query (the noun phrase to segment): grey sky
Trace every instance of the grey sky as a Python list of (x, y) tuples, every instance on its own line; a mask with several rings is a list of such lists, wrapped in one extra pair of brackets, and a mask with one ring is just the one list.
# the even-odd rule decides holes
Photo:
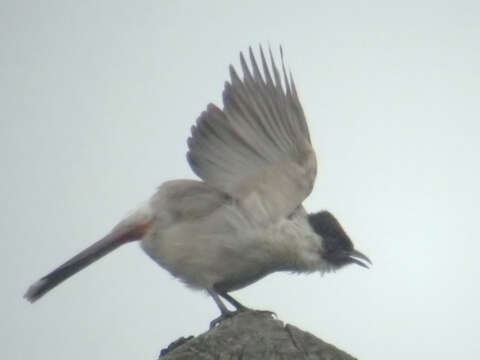
[(79, 274), (32, 306), (21, 298), (28, 285), (103, 235), (125, 214), (150, 196), (163, 180), (194, 177), (185, 160), (188, 130), (208, 102), (219, 102), (230, 63), (238, 64), (238, 52), (260, 43), (283, 46), (308, 118), (314, 145), (319, 155), (319, 179), (306, 205), (311, 212), (326, 207), (337, 215), (358, 248), (375, 262), (371, 271), (351, 266), (335, 274), (301, 276), (278, 273), (234, 294), (248, 306), (275, 311), (283, 320), (311, 332), (362, 359), (437, 359), (470, 358), (479, 352), (478, 228), (479, 180), (480, 6), (477, 1), (393, 1), (284, 2), (172, 1), (136, 1), (3, 1), (0, 5), (0, 161), (2, 168), (0, 200), (4, 207), (0, 221), (0, 276), (2, 282), (0, 340), (4, 359), (155, 359), (159, 350), (180, 336), (204, 332), (218, 311), (212, 300), (181, 285), (131, 243)]

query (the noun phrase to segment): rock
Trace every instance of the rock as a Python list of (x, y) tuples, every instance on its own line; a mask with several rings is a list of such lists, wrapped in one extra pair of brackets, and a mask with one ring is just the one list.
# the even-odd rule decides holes
[(159, 360), (188, 360), (192, 359), (205, 360), (221, 360), (225, 359), (234, 360), (298, 359), (313, 360), (356, 360), (352, 356), (323, 341), (308, 333), (274, 318), (269, 313), (254, 311), (248, 311), (222, 321), (219, 325), (196, 337), (182, 338), (173, 343), (166, 349), (162, 350)]

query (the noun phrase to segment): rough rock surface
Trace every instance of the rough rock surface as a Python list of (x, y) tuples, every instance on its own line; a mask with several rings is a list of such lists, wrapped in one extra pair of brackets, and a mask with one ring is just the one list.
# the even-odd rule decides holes
[(225, 359), (238, 360), (294, 359), (323, 360), (356, 360), (353, 357), (331, 345), (302, 330), (273, 318), (267, 313), (249, 311), (235, 316), (222, 322), (214, 328), (196, 337), (182, 338), (171, 344), (168, 349), (164, 349), (158, 359), (163, 360), (185, 360), (189, 359), (208, 360), (212, 359), (221, 360)]

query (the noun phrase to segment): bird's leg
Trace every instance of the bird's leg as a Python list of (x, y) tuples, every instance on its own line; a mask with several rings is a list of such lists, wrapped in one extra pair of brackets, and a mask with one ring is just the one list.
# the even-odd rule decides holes
[(266, 310), (257, 310), (251, 309), (243, 305), (236, 300), (228, 294), (225, 292), (219, 292), (218, 294), (228, 301), (231, 304), (237, 309), (237, 312), (252, 311), (258, 312), (261, 313), (266, 313), (271, 315), (275, 317), (277, 317), (276, 313)]
[(221, 312), (221, 315), (213, 320), (212, 320), (210, 324), (210, 328), (214, 327), (218, 324), (225, 319), (233, 317), (234, 315), (238, 313), (238, 311), (232, 311), (228, 310), (224, 303), (222, 302), (220, 298), (216, 292), (212, 290), (208, 290), (209, 295), (211, 296), (219, 308)]
[(236, 308), (238, 312), (244, 311), (251, 310), (240, 303), (232, 297), (225, 292), (219, 292), (220, 297), (221, 296)]

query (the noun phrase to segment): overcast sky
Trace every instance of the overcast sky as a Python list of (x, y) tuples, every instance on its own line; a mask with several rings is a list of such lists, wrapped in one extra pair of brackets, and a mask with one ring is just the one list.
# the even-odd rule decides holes
[(308, 118), (313, 142), (319, 156), (319, 175), (313, 193), (305, 203), (309, 211), (327, 208), (337, 215), (358, 248), (374, 261), (372, 270), (351, 266), (328, 276), (275, 274), (233, 294), (247, 306), (275, 311), (280, 319), (310, 332), (361, 359), (469, 359), (480, 352), (478, 332), (480, 293), (478, 283), (480, 242), (478, 238), (479, 177), (480, 9), (479, 1), (303, 1), (241, 1), (161, 1), (2, 1), (0, 5), (0, 202), (4, 206), (0, 220), (0, 276), (2, 284), (0, 338), (3, 359), (156, 359), (160, 350), (178, 337), (201, 334), (219, 313), (213, 301), (203, 294), (189, 290), (149, 259), (135, 243), (125, 246), (61, 285), (33, 306), (21, 298), (29, 284), (108, 232), (115, 223), (151, 195), (162, 181), (178, 178), (195, 178), (184, 158), (190, 126), (209, 102), (219, 103), (229, 64), (238, 65), (238, 53), (255, 44), (282, 44)]

